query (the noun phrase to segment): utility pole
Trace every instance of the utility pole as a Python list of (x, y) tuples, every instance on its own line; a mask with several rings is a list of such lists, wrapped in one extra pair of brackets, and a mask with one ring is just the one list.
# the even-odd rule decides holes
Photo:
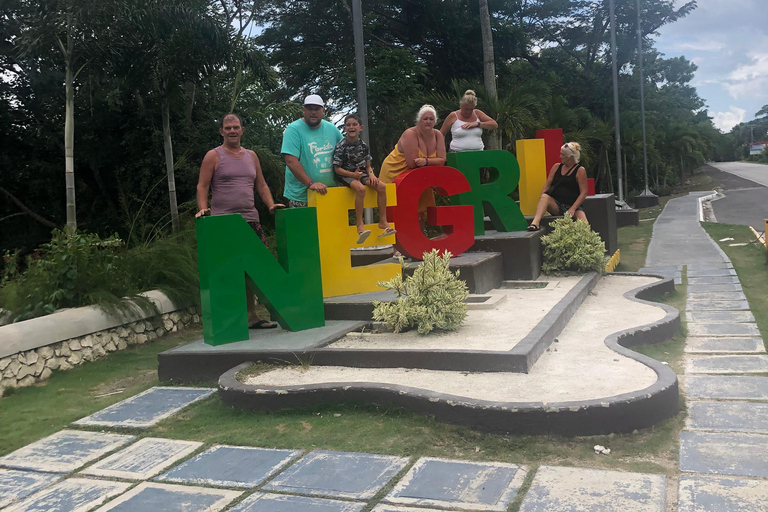
[[(365, 60), (363, 34), (362, 13), (361, 0), (352, 0), (353, 24), (353, 34), (355, 50), (356, 74), (358, 105), (358, 115), (360, 116), (363, 127), (362, 139), (370, 146), (368, 119), (367, 94), (366, 83)], [(373, 223), (373, 213), (371, 208), (364, 208), (364, 221), (367, 225)]]
[(622, 182), (623, 178), (621, 152), (620, 122), (619, 115), (618, 78), (616, 43), (615, 15), (614, 0), (609, 0), (610, 25), (611, 43), (612, 67), (615, 128), (616, 154), (619, 198), (620, 203), (624, 204), (624, 199)]
[(647, 152), (645, 116), (644, 93), (643, 58), (642, 47), (642, 32), (640, 10), (640, 0), (636, 0), (637, 12), (638, 55), (640, 86), (641, 122), (642, 130), (643, 150), (644, 192), (635, 198), (635, 204), (637, 208), (643, 208), (658, 205), (659, 203), (658, 197), (649, 190), (648, 185)]

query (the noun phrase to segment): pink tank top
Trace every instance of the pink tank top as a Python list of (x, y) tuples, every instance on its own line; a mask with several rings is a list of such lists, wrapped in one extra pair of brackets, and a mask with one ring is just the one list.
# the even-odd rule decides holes
[(214, 170), (211, 182), (211, 205), (212, 215), (218, 215), (240, 213), (247, 222), (259, 222), (259, 215), (254, 204), (254, 190), (256, 175), (256, 168), (250, 151), (246, 150), (241, 158), (235, 158), (227, 154), (223, 147), (217, 147), (218, 165)]

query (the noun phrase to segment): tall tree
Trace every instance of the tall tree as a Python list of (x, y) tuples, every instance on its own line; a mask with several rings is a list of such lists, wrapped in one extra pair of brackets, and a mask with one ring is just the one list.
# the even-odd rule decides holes
[(87, 63), (83, 56), (85, 41), (93, 29), (90, 25), (97, 5), (93, 0), (44, 0), (25, 3), (24, 18), (24, 30), (19, 38), (22, 55), (28, 55), (43, 48), (53, 46), (59, 51), (65, 74), (64, 80), (65, 96), (65, 122), (64, 137), (67, 231), (71, 233), (77, 230), (74, 154), (74, 109), (75, 81), (79, 73)]

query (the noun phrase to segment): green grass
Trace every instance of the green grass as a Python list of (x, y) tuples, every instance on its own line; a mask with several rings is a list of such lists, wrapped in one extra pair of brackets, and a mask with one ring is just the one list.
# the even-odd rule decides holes
[[(751, 242), (756, 239), (754, 233), (746, 226), (712, 223), (701, 223), (704, 228), (710, 236), (722, 249), (731, 261), (736, 271), (752, 312), (764, 341), (768, 339), (768, 288), (768, 267), (766, 257), (766, 249), (761, 244)], [(748, 243), (744, 246), (731, 246), (731, 244)], [(719, 242), (726, 238), (733, 238), (732, 241)]]
[[(202, 331), (196, 330), (177, 335), (170, 335), (147, 345), (134, 345), (125, 350), (109, 354), (107, 358), (82, 365), (67, 371), (55, 371), (49, 380), (41, 385), (17, 389), (10, 395), (0, 400), (0, 456), (67, 427), (70, 423), (158, 384), (157, 375), (157, 354), (200, 337)], [(120, 390), (124, 391), (114, 394), (110, 394)]]

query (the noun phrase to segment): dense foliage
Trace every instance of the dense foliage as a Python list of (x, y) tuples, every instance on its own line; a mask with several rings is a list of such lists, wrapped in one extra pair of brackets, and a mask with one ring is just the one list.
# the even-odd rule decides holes
[(423, 261), (414, 271), (413, 275), (403, 278), (402, 274), (387, 282), (379, 282), (379, 286), (395, 291), (398, 297), (395, 301), (387, 302), (374, 301), (373, 319), (384, 322), (395, 333), (415, 327), (419, 334), (425, 335), (436, 329), (443, 330), (453, 330), (459, 327), (467, 314), (465, 300), (469, 294), (466, 283), (458, 278), (459, 274), (451, 272), (449, 267), (451, 255), (448, 251), (440, 257), (438, 249), (423, 254)]
[[(74, 123), (74, 183), (78, 229), (106, 236), (116, 232), (130, 246), (145, 244), (150, 233), (170, 232), (171, 212), (168, 181), (172, 177), (182, 219), (191, 215), (199, 166), (205, 152), (219, 143), (218, 121), (223, 113), (235, 110), (245, 119), (244, 145), (257, 151), (273, 194), (282, 194), (284, 168), (279, 155), (283, 127), (300, 115), (299, 99), (308, 92), (319, 93), (329, 102), (328, 117), (357, 108), (351, 5), (350, 0), (126, 0), (3, 0), (0, 12), (0, 160), (0, 250), (19, 249), (26, 255), (50, 238), (50, 231), (67, 223), (64, 170), (65, 134), (65, 84), (70, 76)], [(503, 147), (514, 152), (516, 139), (535, 136), (536, 129), (558, 127), (584, 148), (582, 159), (601, 191), (612, 191), (616, 185), (607, 2), (583, 0), (489, 1), (499, 97), (490, 101), (482, 85), (482, 48), (478, 1), (472, 0), (365, 0), (363, 14), (371, 143), (375, 167), (386, 156), (423, 102), (434, 102), (442, 118), (457, 107), (459, 93), (470, 87), (478, 91), (482, 108), (499, 122)], [(727, 136), (717, 132), (691, 82), (697, 67), (682, 56), (664, 57), (653, 48), (654, 31), (692, 12), (696, 1), (650, 0), (642, 2), (649, 171), (652, 190), (664, 193), (685, 179), (686, 173), (708, 159), (743, 156), (746, 132), (757, 138), (757, 125), (738, 127)], [(635, 2), (617, 1), (622, 139), (628, 197), (643, 187), (637, 58)]]
[(553, 230), (550, 234), (542, 236), (541, 240), (543, 252), (542, 272), (553, 273), (567, 271), (583, 272), (588, 271), (595, 271), (602, 272), (606, 266), (605, 244), (597, 233), (592, 230), (588, 223), (582, 221), (574, 220), (567, 212), (564, 216), (551, 223)]
[(147, 311), (152, 311), (152, 303), (136, 294), (158, 287), (172, 299), (184, 304), (197, 302), (199, 294), (194, 236), (190, 229), (184, 229), (180, 234), (128, 250), (116, 234), (103, 239), (94, 234), (68, 234), (54, 229), (52, 240), (26, 258), (25, 270), (20, 270), (19, 252), (5, 254), (0, 286), (0, 304), (5, 308), (8, 321), (20, 321), (52, 313), (57, 309), (97, 304), (115, 314), (137, 307)]

